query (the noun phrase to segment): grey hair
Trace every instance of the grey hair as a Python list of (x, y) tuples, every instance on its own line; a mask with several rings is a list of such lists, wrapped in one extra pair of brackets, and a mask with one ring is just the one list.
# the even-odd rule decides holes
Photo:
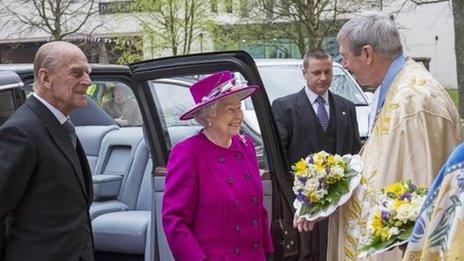
[(212, 116), (214, 117), (216, 115), (218, 106), (219, 104), (218, 102), (214, 102), (214, 103), (207, 105), (198, 112), (196, 114), (194, 117), (195, 121), (197, 121), (201, 126), (206, 127), (208, 126), (207, 116)]
[(65, 60), (61, 56), (63, 52), (62, 49), (63, 46), (71, 46), (75, 47), (73, 44), (61, 41), (56, 41), (54, 42), (50, 42), (45, 44), (40, 47), (36, 54), (34, 58), (34, 66), (33, 70), (34, 76), (34, 82), (33, 86), (34, 90), (36, 90), (39, 78), (38, 77), (39, 70), (43, 68), (53, 73), (57, 71), (64, 66)]
[(344, 24), (337, 35), (337, 40), (340, 44), (341, 41), (348, 41), (350, 52), (357, 56), (361, 55), (362, 47), (370, 44), (376, 53), (392, 58), (397, 56), (403, 53), (403, 47), (398, 29), (394, 22), (386, 15), (376, 12), (368, 12), (354, 17)]

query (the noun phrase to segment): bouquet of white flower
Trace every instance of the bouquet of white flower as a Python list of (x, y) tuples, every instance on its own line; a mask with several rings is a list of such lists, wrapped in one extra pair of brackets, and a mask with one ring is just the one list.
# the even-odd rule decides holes
[(427, 192), (427, 188), (423, 187), (417, 187), (409, 181), (401, 181), (390, 185), (382, 189), (378, 204), (370, 216), (367, 225), (369, 243), (360, 249), (360, 257), (384, 252), (398, 245), (406, 243), (412, 231), (415, 221), (418, 216)]
[(346, 155), (342, 156), (329, 154), (323, 151), (310, 155), (292, 165), (292, 171), (294, 175), (294, 183), (293, 190), (296, 196), (294, 203), (297, 215), (305, 218), (311, 222), (321, 217), (326, 217), (335, 211), (337, 207), (345, 203), (349, 198), (354, 190), (359, 184), (360, 180), (360, 176), (363, 166), (359, 155)]

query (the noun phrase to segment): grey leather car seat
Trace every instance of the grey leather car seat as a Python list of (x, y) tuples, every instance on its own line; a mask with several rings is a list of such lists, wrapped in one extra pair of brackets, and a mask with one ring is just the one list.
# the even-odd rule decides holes
[[(152, 184), (151, 180), (152, 162), (148, 155), (148, 151), (145, 142), (141, 142), (137, 149), (136, 158), (142, 157), (142, 154), (147, 155), (147, 159), (141, 168), (143, 175), (140, 186), (136, 188), (135, 186), (130, 189), (126, 188), (130, 193), (136, 196), (135, 207), (122, 211), (112, 212), (100, 215), (93, 219), (92, 224), (96, 251), (102, 251), (131, 254), (140, 254), (151, 253), (153, 245), (150, 239), (151, 235), (151, 226)], [(134, 161), (133, 165), (143, 163)], [(136, 173), (131, 171), (128, 178), (132, 178), (129, 176)]]
[(90, 209), (91, 220), (102, 214), (114, 211), (126, 210), (135, 208), (137, 200), (137, 194), (133, 193), (139, 190), (142, 179), (143, 173), (148, 157), (145, 144), (142, 149), (139, 145), (143, 143), (143, 133), (140, 127), (122, 128), (116, 131), (108, 133), (103, 140), (100, 152), (94, 173), (93, 180), (95, 199)]

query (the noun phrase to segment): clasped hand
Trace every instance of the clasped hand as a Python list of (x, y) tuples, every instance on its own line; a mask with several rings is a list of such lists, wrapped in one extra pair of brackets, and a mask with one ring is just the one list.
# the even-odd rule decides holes
[(306, 219), (302, 217), (300, 217), (295, 214), (293, 222), (293, 227), (297, 229), (298, 229), (299, 232), (308, 232), (313, 230), (315, 224), (320, 221), (326, 219), (324, 218), (319, 218), (313, 221), (309, 221)]

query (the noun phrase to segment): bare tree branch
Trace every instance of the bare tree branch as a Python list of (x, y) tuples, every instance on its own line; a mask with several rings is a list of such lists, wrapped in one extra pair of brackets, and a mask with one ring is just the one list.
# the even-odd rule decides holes
[(417, 5), (431, 4), (436, 3), (444, 2), (448, 2), (450, 0), (408, 0), (410, 1)]
[[(366, 7), (366, 1), (362, 0), (347, 0), (343, 1), (335, 0), (288, 0), (282, 1), (258, 0), (259, 4), (259, 12), (264, 13), (269, 13), (273, 19), (272, 24), (281, 23), (275, 26), (280, 32), (270, 32), (264, 27), (262, 33), (257, 35), (255, 39), (261, 38), (261, 42), (278, 41), (281, 39), (288, 39), (295, 44), (300, 52), (301, 56), (309, 49), (321, 46), (323, 39), (331, 35), (337, 28), (340, 15), (358, 11), (360, 6)], [(270, 21), (263, 19), (259, 20), (260, 14), (257, 19), (242, 22), (246, 24), (260, 23), (265, 24)], [(368, 4), (373, 7), (379, 3), (368, 1)]]
[(71, 0), (16, 0), (1, 0), (0, 8), (8, 15), (14, 19), (10, 22), (14, 24), (14, 20), (19, 21), (23, 26), (32, 29), (39, 29), (50, 35), (50, 38), (54, 40), (60, 40), (66, 37), (82, 31), (82, 30), (92, 16), (96, 14), (95, 0), (85, 0), (81, 1)]
[(183, 54), (187, 54), (191, 52), (193, 41), (198, 38), (201, 33), (200, 29), (206, 20), (204, 14), (205, 12), (206, 0), (135, 0), (133, 8), (140, 12), (133, 16), (143, 25), (144, 33), (156, 37), (158, 41), (158, 49), (162, 49), (169, 48), (173, 55)]

